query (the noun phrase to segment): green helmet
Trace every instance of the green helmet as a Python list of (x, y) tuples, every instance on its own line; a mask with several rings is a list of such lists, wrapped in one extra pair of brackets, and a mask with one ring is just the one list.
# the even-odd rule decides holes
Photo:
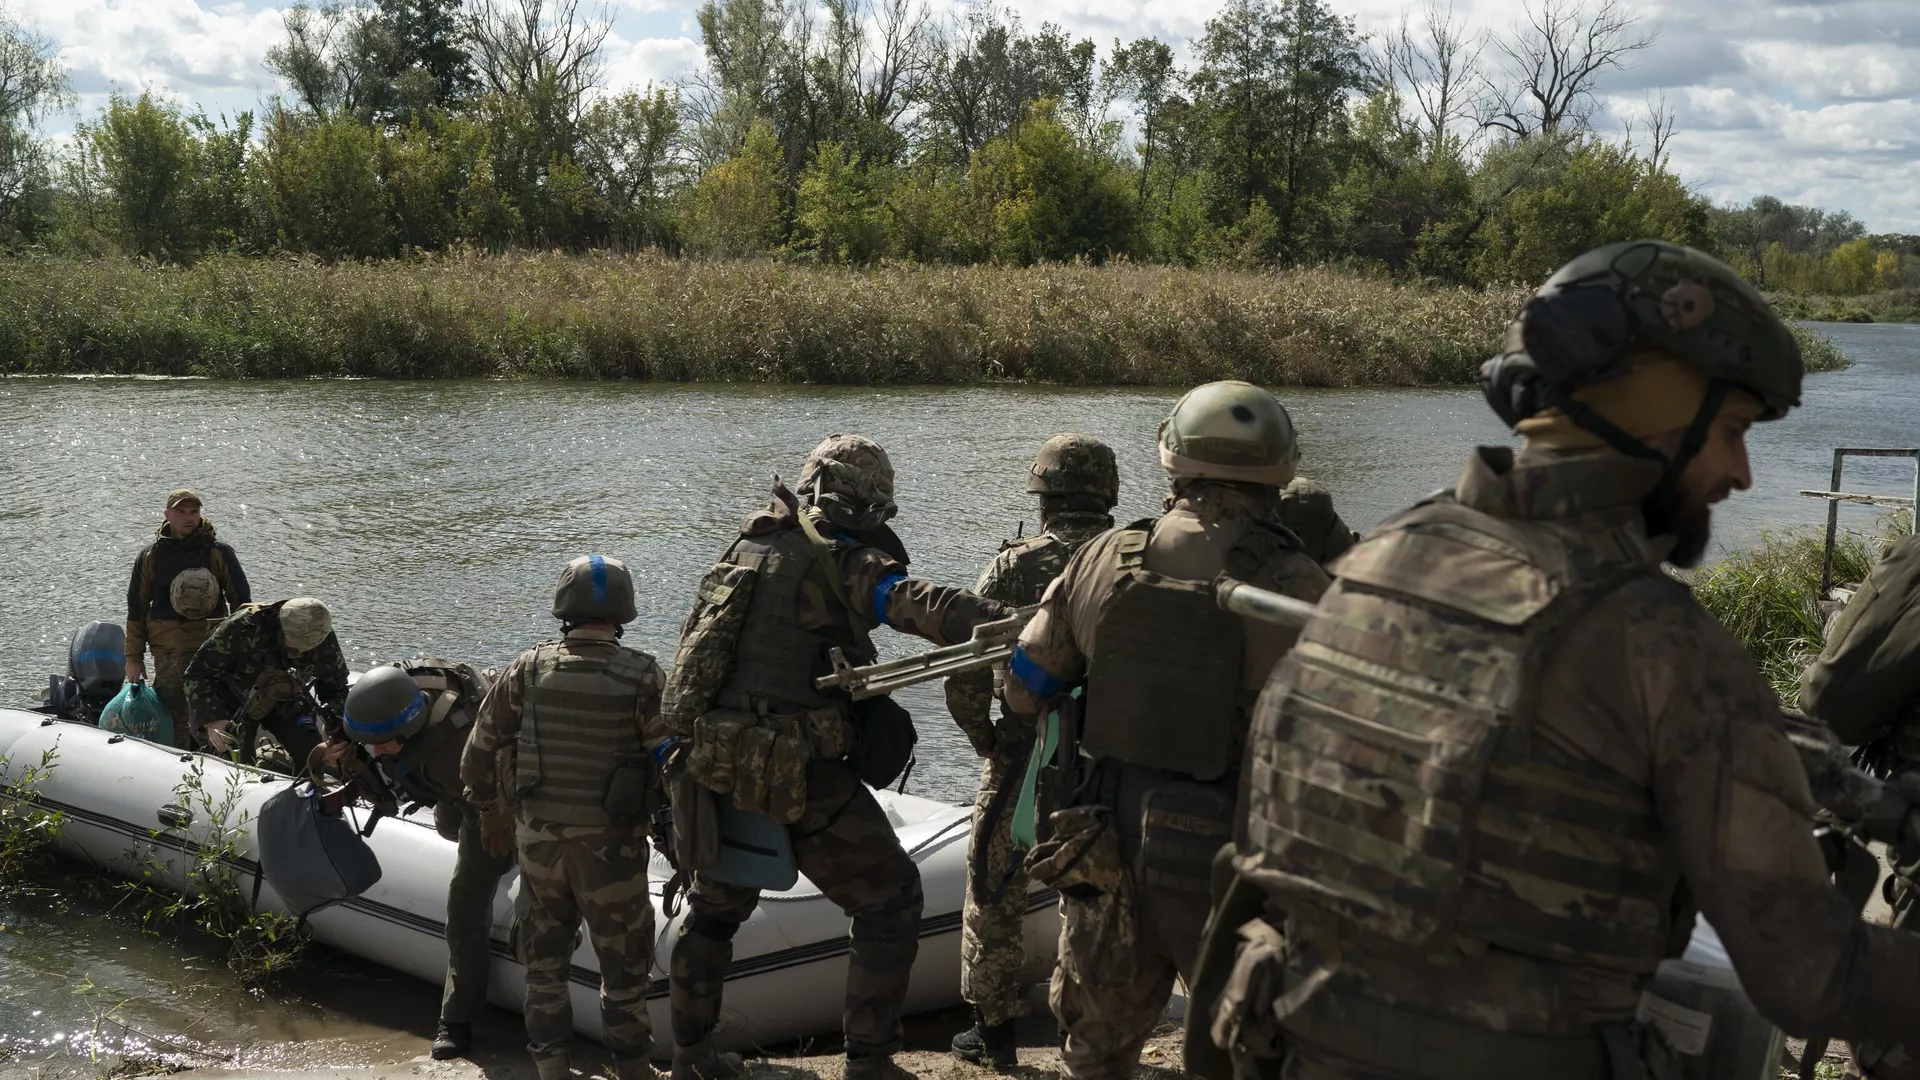
[(1052, 437), (1044, 443), (1031, 467), (1027, 485), (1028, 493), (1047, 495), (1086, 495), (1098, 497), (1109, 509), (1118, 502), (1118, 473), (1114, 452), (1107, 444), (1091, 436), (1077, 433), (1066, 433)]
[(1161, 462), (1174, 479), (1216, 479), (1279, 486), (1290, 481), (1299, 453), (1295, 431), (1286, 409), (1269, 391), (1250, 383), (1223, 380), (1195, 388), (1182, 397), (1160, 427)]
[(332, 633), (330, 612), (322, 601), (308, 596), (288, 600), (281, 604), (278, 613), (283, 642), (288, 649), (297, 653), (303, 653), (318, 647)]
[(363, 743), (382, 743), (410, 738), (424, 728), (428, 720), (425, 696), (412, 676), (398, 665), (385, 665), (363, 674), (354, 684), (347, 696), (343, 717), (343, 729), (350, 738)]
[(1481, 383), (1490, 404), (1511, 426), (1548, 408), (1565, 407), (1578, 389), (1622, 373), (1635, 349), (1654, 349), (1680, 360), (1713, 380), (1746, 389), (1763, 403), (1763, 419), (1777, 419), (1799, 403), (1804, 367), (1797, 342), (1763, 297), (1726, 264), (1698, 250), (1658, 240), (1615, 243), (1582, 254), (1553, 274), (1509, 327), (1504, 352), (1482, 366)]
[(803, 503), (818, 508), (827, 520), (843, 528), (859, 530), (876, 528), (892, 518), (897, 511), (894, 495), (895, 474), (886, 451), (875, 442), (860, 435), (833, 434), (812, 450), (801, 472), (796, 490)]
[(561, 572), (556, 585), (552, 609), (553, 617), (569, 625), (604, 619), (619, 624), (631, 622), (637, 615), (632, 578), (621, 560), (594, 554), (573, 559)]

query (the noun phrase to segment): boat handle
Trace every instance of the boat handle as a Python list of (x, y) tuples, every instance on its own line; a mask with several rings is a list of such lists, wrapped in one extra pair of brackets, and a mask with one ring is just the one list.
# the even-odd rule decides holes
[(187, 807), (177, 804), (166, 804), (157, 809), (157, 819), (162, 826), (169, 828), (182, 828), (191, 824), (193, 819), (192, 811)]

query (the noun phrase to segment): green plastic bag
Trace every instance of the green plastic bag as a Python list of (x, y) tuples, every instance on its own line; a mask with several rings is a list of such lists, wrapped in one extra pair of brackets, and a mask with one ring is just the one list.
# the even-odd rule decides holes
[(137, 681), (126, 684), (101, 712), (99, 725), (102, 729), (166, 745), (173, 744), (173, 719), (167, 707), (154, 690), (144, 682)]

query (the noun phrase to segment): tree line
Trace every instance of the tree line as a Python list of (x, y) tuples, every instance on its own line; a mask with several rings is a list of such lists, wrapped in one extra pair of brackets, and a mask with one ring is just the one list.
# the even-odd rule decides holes
[(1847, 294), (1914, 284), (1920, 273), (1914, 238), (1869, 236), (1852, 217), (1760, 198), (1743, 207), (1713, 207), (1668, 167), (1675, 115), (1658, 99), (1619, 137), (1594, 131), (1597, 81), (1654, 43), (1655, 35), (1616, 0), (1530, 0), (1523, 19), (1503, 33), (1473, 34), (1438, 0), (1370, 39), (1323, 0), (1228, 0), (1185, 53), (1153, 37), (1103, 46), (982, 1), (951, 18), (936, 19), (920, 0), (704, 0), (697, 18), (707, 65), (684, 84), (613, 92), (604, 86), (609, 11), (586, 0), (368, 0), (294, 5), (266, 62), (286, 88), (253, 112), (215, 117), (152, 93), (115, 97), (59, 148), (38, 133), (49, 113), (72, 105), (56, 43), (0, 18), (0, 239), (6, 246), (190, 260), (212, 250), (365, 259), (457, 248), (663, 251), (865, 265), (889, 259), (941, 263), (1135, 260), (1180, 265), (1324, 265), (1469, 285), (1538, 280), (1576, 251), (1616, 239), (1649, 235), (1715, 249), (1769, 289)]

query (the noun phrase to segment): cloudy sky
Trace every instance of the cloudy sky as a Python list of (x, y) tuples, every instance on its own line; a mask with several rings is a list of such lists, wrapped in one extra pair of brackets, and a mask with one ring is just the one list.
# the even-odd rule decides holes
[[(1610, 113), (1600, 123), (1617, 129), (1623, 118), (1644, 112), (1647, 98), (1663, 88), (1680, 124), (1671, 155), (1677, 171), (1715, 201), (1742, 200), (1760, 193), (1852, 212), (1874, 231), (1920, 231), (1920, 0), (1628, 0), (1660, 34), (1657, 45), (1602, 83)], [(56, 130), (97, 109), (111, 91), (159, 90), (217, 112), (251, 108), (281, 87), (261, 63), (265, 51), (281, 37), (280, 0), (0, 0), (17, 16), (62, 44), (81, 103), (77, 113), (54, 119)], [(615, 26), (608, 42), (609, 76), (614, 86), (680, 79), (701, 59), (692, 16), (698, 0), (610, 0)], [(1180, 44), (1198, 34), (1220, 0), (1013, 0), (1012, 6), (1030, 26), (1048, 20), (1102, 43), (1149, 35)], [(1406, 0), (1329, 0), (1336, 10), (1353, 16), (1363, 31), (1376, 31), (1397, 20)], [(1458, 0), (1457, 7), (1475, 26), (1500, 29), (1517, 17), (1525, 0)]]

